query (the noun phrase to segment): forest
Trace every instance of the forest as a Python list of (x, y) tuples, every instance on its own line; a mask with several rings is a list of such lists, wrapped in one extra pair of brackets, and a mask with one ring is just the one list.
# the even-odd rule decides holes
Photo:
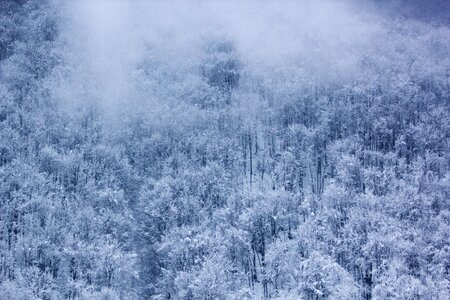
[(0, 300), (90, 300), (179, 299), (184, 300), (273, 299), (312, 300), (335, 299), (450, 299), (450, 2), (443, 0), (392, 0), (248, 1), (4, 0), (0, 2)]

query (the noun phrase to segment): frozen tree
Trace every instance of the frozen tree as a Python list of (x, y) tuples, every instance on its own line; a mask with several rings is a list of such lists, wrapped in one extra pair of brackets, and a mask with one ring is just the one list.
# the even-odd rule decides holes
[(447, 1), (366, 1), (233, 2), (221, 1), (203, 2), (125, 1), (0, 0), (0, 299), (187, 299), (449, 299), (450, 261), (450, 97), (449, 90), (450, 50), (449, 7)]

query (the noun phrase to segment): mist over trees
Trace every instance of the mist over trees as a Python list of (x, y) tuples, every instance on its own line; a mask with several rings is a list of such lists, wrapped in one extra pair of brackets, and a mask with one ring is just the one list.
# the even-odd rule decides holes
[(181, 1), (118, 1), (6, 0), (0, 2), (0, 299), (196, 299), (448, 299), (450, 295), (450, 4), (446, 1)]

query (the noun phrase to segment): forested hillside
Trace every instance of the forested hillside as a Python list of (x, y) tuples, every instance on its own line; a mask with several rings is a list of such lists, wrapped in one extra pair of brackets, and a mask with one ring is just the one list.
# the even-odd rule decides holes
[(0, 300), (57, 299), (190, 299), (450, 299), (450, 4), (446, 1), (221, 1), (122, 1), (0, 0)]

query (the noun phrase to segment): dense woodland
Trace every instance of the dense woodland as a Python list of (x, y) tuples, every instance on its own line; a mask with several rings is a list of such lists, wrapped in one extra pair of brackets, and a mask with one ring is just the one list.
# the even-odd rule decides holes
[[(0, 299), (304, 299), (450, 299), (450, 32), (446, 1), (421, 1), (417, 6), (391, 1), (360, 2), (357, 22), (332, 6), (329, 13), (338, 19), (322, 27), (314, 26), (323, 19), (299, 21), (306, 29), (300, 33), (302, 45), (276, 43), (289, 24), (256, 39), (262, 48), (251, 52), (232, 31), (184, 35), (184, 23), (172, 32), (161, 30), (139, 48), (139, 55), (124, 59), (141, 35), (119, 35), (125, 23), (112, 27), (103, 21), (103, 30), (111, 35), (103, 39), (87, 33), (73, 24), (86, 24), (85, 19), (77, 19), (63, 1), (0, 1)], [(178, 18), (171, 3), (162, 19)], [(405, 8), (394, 13), (386, 3)]]

